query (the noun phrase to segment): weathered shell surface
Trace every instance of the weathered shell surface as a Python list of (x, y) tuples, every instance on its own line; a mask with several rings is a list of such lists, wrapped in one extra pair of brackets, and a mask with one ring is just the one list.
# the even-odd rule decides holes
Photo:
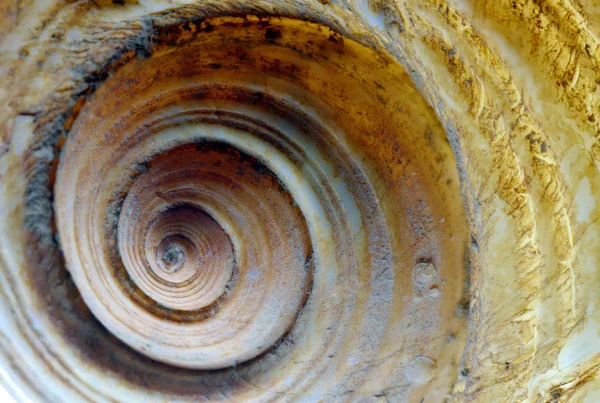
[(455, 0), (104, 1), (0, 0), (0, 103), (0, 301), (0, 380), (18, 401), (492, 401), (600, 401), (600, 205), (600, 15), (594, 2), (582, 0), (463, 1)]

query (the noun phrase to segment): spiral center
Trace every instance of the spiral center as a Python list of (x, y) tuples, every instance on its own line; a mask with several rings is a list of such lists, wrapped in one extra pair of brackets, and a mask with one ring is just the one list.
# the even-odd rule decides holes
[(181, 269), (186, 260), (186, 252), (184, 246), (179, 243), (171, 237), (167, 237), (160, 243), (157, 251), (157, 255), (161, 264), (161, 269), (168, 273), (173, 273)]
[(148, 193), (145, 188), (134, 186), (126, 201), (126, 211), (135, 214), (138, 225), (128, 226), (129, 220), (134, 217), (125, 213), (120, 228), (120, 247), (124, 264), (131, 278), (144, 293), (160, 305), (171, 309), (191, 311), (205, 308), (215, 303), (224, 292), (232, 277), (235, 265), (234, 252), (230, 238), (220, 225), (200, 208), (192, 205), (165, 206), (163, 200), (154, 198), (152, 192)]

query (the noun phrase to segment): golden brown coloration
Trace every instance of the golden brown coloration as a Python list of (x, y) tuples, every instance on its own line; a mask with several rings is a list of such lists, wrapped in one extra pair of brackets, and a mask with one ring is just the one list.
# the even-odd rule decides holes
[(0, 91), (6, 106), (0, 113), (0, 203), (0, 362), (5, 386), (20, 399), (46, 400), (383, 401), (596, 401), (600, 360), (597, 224), (599, 110), (597, 16), (582, 4), (569, 2), (341, 1), (139, 1), (3, 3), (0, 65), (10, 79)]

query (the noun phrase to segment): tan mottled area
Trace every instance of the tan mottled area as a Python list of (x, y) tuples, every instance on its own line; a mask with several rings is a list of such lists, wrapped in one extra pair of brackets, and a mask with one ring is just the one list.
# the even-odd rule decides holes
[[(298, 1), (26, 1), (0, 1), (0, 163), (0, 362), (3, 385), (17, 398), (107, 400), (193, 400), (205, 391), (186, 373), (176, 372), (171, 390), (160, 382), (161, 367), (142, 381), (120, 378), (82, 350), (56, 324), (57, 313), (46, 313), (39, 286), (41, 275), (30, 268), (53, 266), (40, 260), (60, 229), (27, 218), (52, 216), (50, 206), (35, 202), (54, 186), (59, 154), (80, 111), (89, 127), (106, 125), (145, 100), (135, 91), (159, 93), (170, 85), (167, 66), (173, 75), (204, 74), (215, 80), (227, 80), (229, 68), (209, 74), (190, 62), (191, 58), (212, 63), (228, 54), (218, 35), (248, 44), (248, 54), (231, 56), (229, 63), (252, 66), (237, 77), (297, 96), (301, 105), (319, 106), (316, 115), (334, 129), (371, 180), (389, 231), (394, 258), (392, 298), (386, 323), (367, 318), (371, 271), (381, 268), (358, 253), (357, 295), (345, 318), (349, 336), (380, 326), (385, 328), (377, 342), (357, 341), (348, 336), (331, 341), (339, 354), (328, 369), (294, 373), (294, 366), (303, 358), (301, 347), (295, 346), (289, 362), (256, 378), (275, 391), (293, 377), (307, 377), (292, 395), (262, 395), (261, 384), (242, 381), (210, 399), (316, 400), (337, 381), (341, 386), (326, 396), (339, 401), (566, 401), (594, 402), (600, 400), (600, 201), (600, 8), (595, 1), (342, 0)], [(104, 81), (123, 93), (105, 107), (93, 94), (110, 94)], [(66, 293), (79, 316), (90, 315), (78, 294)], [(251, 76), (252, 69), (293, 82), (294, 86)], [(261, 24), (272, 24), (284, 34), (262, 38)], [(219, 28), (211, 34), (204, 19), (232, 14), (238, 17), (210, 22)], [(307, 347), (325, 330), (308, 324)], [(262, 19), (255, 15), (288, 17), (323, 25), (308, 25), (288, 19)], [(361, 362), (352, 351), (373, 350), (368, 362)], [(122, 85), (140, 69), (141, 86)], [(151, 75), (157, 59), (165, 69), (162, 77)], [(148, 40), (161, 31), (161, 44)], [(186, 29), (167, 30), (192, 21)], [(41, 184), (32, 181), (45, 171)], [(279, 63), (292, 67), (283, 74)]]

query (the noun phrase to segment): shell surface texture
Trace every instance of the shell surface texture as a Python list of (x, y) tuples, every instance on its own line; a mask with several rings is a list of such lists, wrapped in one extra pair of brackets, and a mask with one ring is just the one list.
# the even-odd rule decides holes
[(17, 402), (200, 402), (600, 402), (600, 75), (600, 9), (594, 1), (322, 0), (233, 1), (145, 0), (0, 0), (0, 158), (0, 393)]

